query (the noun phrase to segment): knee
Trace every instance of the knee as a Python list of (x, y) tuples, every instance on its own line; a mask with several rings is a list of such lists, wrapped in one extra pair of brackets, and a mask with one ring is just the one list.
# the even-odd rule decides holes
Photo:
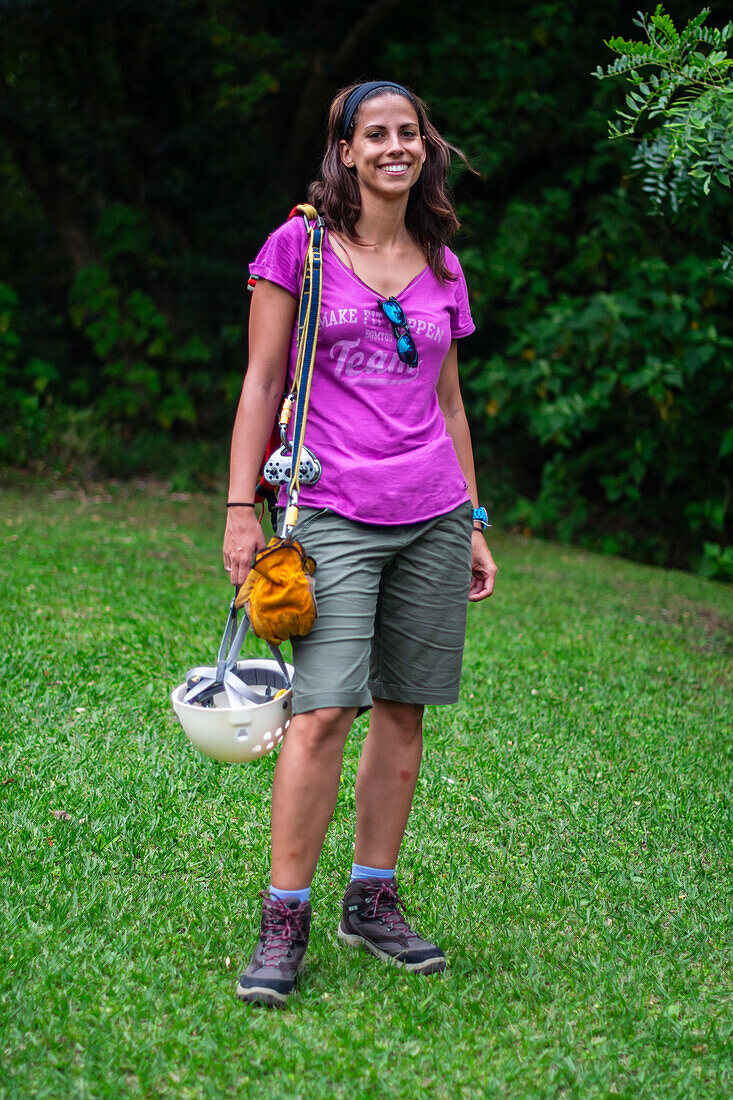
[(421, 738), (422, 732), (424, 706), (416, 704), (402, 703), (391, 701), (380, 701), (374, 708), (375, 724), (380, 727), (384, 718), (384, 727), (389, 731), (390, 738), (398, 738), (402, 743), (409, 744)]
[(293, 719), (296, 735), (301, 742), (310, 749), (316, 751), (325, 747), (343, 746), (356, 714), (356, 708), (328, 707), (330, 708), (320, 708), (298, 715)]

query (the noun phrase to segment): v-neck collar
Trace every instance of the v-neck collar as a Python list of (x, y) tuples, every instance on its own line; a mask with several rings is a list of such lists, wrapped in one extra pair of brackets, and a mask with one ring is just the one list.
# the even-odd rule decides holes
[(326, 236), (326, 242), (331, 253), (341, 268), (359, 284), (363, 288), (371, 293), (376, 295), (379, 300), (385, 300), (390, 297), (401, 299), (417, 282), (421, 280), (430, 269), (427, 263), (406, 285), (406, 286), (395, 295), (384, 295), (366, 283), (357, 275), (355, 271), (344, 262), (333, 247), (330, 240), (330, 233), (327, 229)]

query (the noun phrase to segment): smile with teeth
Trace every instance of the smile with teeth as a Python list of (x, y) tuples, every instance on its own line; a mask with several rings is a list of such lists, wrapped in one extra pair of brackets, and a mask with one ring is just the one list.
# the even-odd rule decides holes
[(388, 173), (386, 174), (400, 175), (407, 171), (409, 167), (407, 163), (400, 163), (396, 164), (387, 164), (378, 166), (379, 170)]

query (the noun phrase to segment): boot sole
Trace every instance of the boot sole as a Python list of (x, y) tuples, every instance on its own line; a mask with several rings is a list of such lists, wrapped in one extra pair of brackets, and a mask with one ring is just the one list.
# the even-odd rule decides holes
[(401, 959), (386, 952), (364, 937), (357, 934), (346, 933), (339, 922), (337, 930), (337, 935), (340, 940), (349, 947), (356, 948), (363, 946), (376, 957), (391, 964), (410, 972), (428, 974), (443, 972), (446, 968), (447, 963), (444, 957), (423, 960), (415, 963), (406, 962)]
[(282, 993), (266, 986), (245, 988), (238, 982), (235, 992), (236, 998), (243, 1003), (261, 1004), (268, 1007), (283, 1008), (288, 998), (294, 991), (301, 975), (308, 965), (305, 956), (301, 961), (297, 970), (293, 988), (287, 993)]
[(245, 988), (238, 984), (236, 988), (235, 994), (238, 1000), (243, 1003), (258, 1004), (269, 1007), (279, 1008), (283, 1008), (289, 994), (284, 994), (266, 987), (253, 987)]

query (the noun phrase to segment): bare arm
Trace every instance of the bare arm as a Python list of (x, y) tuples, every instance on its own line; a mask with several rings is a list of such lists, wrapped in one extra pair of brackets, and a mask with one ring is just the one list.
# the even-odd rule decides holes
[[(237, 411), (232, 438), (228, 500), (251, 503), (263, 454), (278, 412), (279, 402), (284, 389), (290, 343), (297, 305), (296, 300), (287, 291), (271, 282), (259, 280), (252, 297), (249, 326), (249, 360)], [(264, 538), (252, 508), (229, 508), (227, 514), (223, 551), (224, 564), (234, 585), (241, 585), (247, 576), (254, 554), (264, 546)]]
[[(443, 363), (437, 386), (438, 401), (445, 420), (447, 431), (452, 441), (474, 508), (479, 505), (471, 438), (460, 389), (458, 367), (457, 344), (454, 339)], [(482, 532), (475, 529), (472, 538), (472, 579), (469, 600), (476, 603), (492, 594), (497, 568)]]

